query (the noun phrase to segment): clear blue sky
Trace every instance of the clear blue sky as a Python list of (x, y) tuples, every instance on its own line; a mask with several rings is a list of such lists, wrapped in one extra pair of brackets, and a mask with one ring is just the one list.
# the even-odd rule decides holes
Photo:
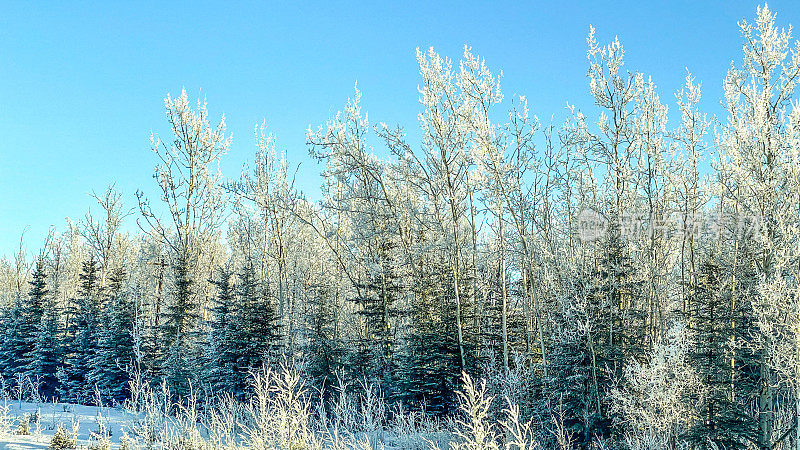
[[(155, 161), (149, 150), (149, 132), (166, 133), (162, 99), (168, 93), (178, 94), (183, 85), (192, 97), (205, 96), (214, 121), (224, 112), (235, 140), (222, 166), (224, 176), (235, 177), (254, 152), (253, 126), (266, 119), (292, 161), (301, 163), (297, 184), (313, 197), (318, 191), (319, 167), (306, 156), (305, 128), (318, 125), (343, 106), (357, 80), (370, 120), (415, 127), (419, 79), (414, 56), (415, 48), (433, 46), (440, 53), (457, 60), (465, 43), (485, 59), (492, 70), (504, 70), (503, 92), (527, 95), (535, 114), (561, 122), (567, 100), (588, 112), (593, 111), (586, 82), (585, 38), (590, 24), (596, 26), (601, 43), (619, 36), (626, 49), (627, 67), (650, 74), (660, 87), (662, 98), (674, 106), (673, 93), (680, 88), (687, 66), (704, 85), (706, 111), (717, 112), (722, 80), (731, 60), (740, 61), (741, 44), (736, 21), (754, 18), (757, 1), (571, 2), (551, 1), (471, 2), (261, 2), (21, 2), (0, 0), (0, 254), (10, 254), (25, 227), (28, 250), (36, 250), (50, 225), (63, 230), (65, 217), (81, 218), (92, 202), (87, 193), (115, 182), (129, 207), (135, 206), (135, 189), (154, 194), (152, 172)], [(800, 1), (770, 2), (780, 24), (800, 24)]]

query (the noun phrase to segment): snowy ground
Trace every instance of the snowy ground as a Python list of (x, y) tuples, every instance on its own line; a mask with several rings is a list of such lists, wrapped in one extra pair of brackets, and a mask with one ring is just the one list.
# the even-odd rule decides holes
[[(85, 448), (92, 440), (92, 434), (101, 432), (103, 425), (109, 434), (111, 442), (118, 443), (127, 420), (131, 419), (130, 413), (116, 408), (107, 408), (59, 403), (52, 403), (4, 402), (0, 400), (0, 450), (47, 449), (51, 439), (57, 428), (58, 424), (62, 424), (67, 431), (72, 432), (73, 424), (77, 424), (78, 434), (78, 446)], [(30, 435), (15, 435), (19, 422), (27, 414), (30, 418)], [(9, 409), (5, 415), (6, 422), (2, 423), (4, 406)], [(10, 431), (6, 429), (3, 425), (9, 425)], [(36, 424), (37, 411), (39, 419)]]

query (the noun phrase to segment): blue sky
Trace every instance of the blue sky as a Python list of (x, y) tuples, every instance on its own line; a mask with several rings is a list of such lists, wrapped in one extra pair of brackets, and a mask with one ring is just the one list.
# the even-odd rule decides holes
[[(155, 160), (149, 149), (149, 132), (166, 133), (162, 99), (168, 92), (177, 95), (184, 86), (191, 97), (205, 96), (214, 122), (225, 113), (234, 144), (222, 164), (223, 175), (234, 178), (254, 153), (253, 127), (265, 119), (293, 163), (300, 163), (298, 186), (312, 197), (318, 194), (320, 168), (306, 156), (305, 129), (318, 126), (343, 106), (357, 81), (370, 119), (413, 128), (417, 125), (419, 78), (414, 56), (415, 48), (432, 47), (457, 61), (465, 44), (484, 57), (492, 70), (505, 72), (502, 84), (507, 100), (513, 93), (526, 95), (535, 114), (560, 124), (567, 101), (593, 114), (586, 81), (585, 37), (592, 23), (601, 43), (619, 36), (626, 49), (627, 68), (650, 74), (659, 86), (662, 98), (674, 108), (673, 93), (680, 88), (687, 68), (703, 83), (705, 111), (718, 113), (722, 79), (732, 60), (740, 61), (741, 43), (736, 22), (742, 18), (753, 19), (758, 3), (750, 1), (576, 2), (312, 2), (22, 2), (0, 0), (0, 255), (12, 252), (25, 228), (28, 250), (36, 250), (50, 225), (63, 230), (65, 217), (80, 218), (93, 203), (86, 193), (104, 190), (112, 181), (123, 192), (127, 207), (134, 207), (136, 189), (154, 194), (152, 171)], [(800, 1), (769, 2), (781, 25), (800, 24)]]

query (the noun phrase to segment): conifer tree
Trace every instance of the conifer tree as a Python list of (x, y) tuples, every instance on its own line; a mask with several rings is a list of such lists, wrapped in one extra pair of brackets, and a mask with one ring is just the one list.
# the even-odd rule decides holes
[(183, 253), (173, 265), (174, 279), (174, 289), (172, 301), (167, 310), (162, 335), (166, 346), (165, 351), (165, 358), (163, 364), (165, 378), (172, 393), (181, 398), (189, 393), (191, 382), (197, 373), (196, 369), (196, 326), (199, 315), (193, 290), (193, 282), (189, 273), (189, 263)]
[(236, 322), (235, 326), (239, 326), (239, 334), (236, 338), (240, 346), (240, 353), (238, 357), (238, 369), (240, 380), (240, 385), (246, 386), (251, 371), (260, 369), (265, 365), (276, 362), (280, 352), (280, 327), (274, 304), (270, 300), (260, 288), (260, 284), (256, 277), (255, 267), (251, 264), (247, 264), (240, 270), (239, 281), (236, 287), (237, 307)]
[(235, 287), (232, 282), (232, 273), (228, 268), (222, 267), (219, 272), (218, 279), (213, 282), (218, 291), (215, 304), (211, 311), (211, 317), (210, 328), (205, 345), (206, 351), (206, 366), (204, 372), (204, 378), (213, 392), (235, 392), (237, 385), (237, 378), (236, 367), (239, 359), (235, 348), (239, 345), (236, 334), (236, 308)]
[(108, 287), (108, 295), (106, 303), (101, 314), (101, 326), (97, 335), (96, 351), (92, 359), (88, 379), (92, 387), (96, 386), (105, 400), (118, 403), (122, 403), (129, 395), (129, 372), (135, 356), (133, 334), (135, 317), (134, 304), (123, 290), (122, 284), (125, 276), (123, 269), (119, 268), (111, 274)]
[(393, 396), (396, 361), (393, 357), (396, 345), (393, 323), (402, 314), (396, 305), (400, 292), (400, 280), (396, 273), (396, 263), (391, 255), (394, 245), (389, 242), (383, 242), (375, 256), (379, 263), (379, 272), (367, 275), (367, 281), (359, 286), (361, 294), (351, 300), (361, 308), (356, 313), (363, 318), (364, 325), (363, 336), (356, 344), (358, 347), (355, 354), (356, 364), (360, 369), (357, 378), (365, 377), (380, 384), (384, 392), (389, 398)]
[(410, 326), (400, 371), (400, 386), (403, 400), (409, 407), (416, 408), (424, 407), (427, 412), (438, 415), (445, 415), (454, 411), (457, 406), (455, 393), (460, 384), (461, 374), (459, 343), (455, 336), (457, 308), (453, 301), (451, 286), (443, 281), (449, 275), (445, 265), (439, 264), (428, 269), (417, 289), (410, 313)]
[(82, 403), (91, 398), (94, 386), (89, 384), (87, 375), (92, 368), (97, 349), (97, 342), (101, 309), (100, 295), (98, 281), (99, 269), (94, 259), (90, 258), (82, 264), (82, 270), (79, 276), (80, 285), (77, 298), (72, 300), (71, 306), (67, 311), (67, 330), (65, 350), (65, 363), (61, 377), (61, 396), (63, 400), (78, 403)]
[(305, 294), (307, 300), (303, 314), (304, 319), (303, 332), (305, 338), (301, 347), (303, 359), (307, 361), (306, 374), (316, 386), (324, 386), (335, 380), (336, 374), (342, 365), (344, 346), (337, 331), (338, 327), (337, 309), (334, 301), (335, 295), (332, 288), (327, 285), (314, 285), (307, 288)]
[(3, 309), (0, 318), (0, 354), (0, 375), (8, 382), (12, 382), (21, 365), (21, 358), (24, 353), (20, 353), (24, 347), (26, 337), (21, 333), (22, 323), (23, 299), (18, 297), (14, 301), (14, 303)]
[(38, 384), (42, 396), (46, 399), (54, 399), (61, 391), (61, 384), (57, 375), (63, 364), (63, 330), (61, 324), (61, 315), (62, 311), (51, 296), (46, 296), (42, 318), (33, 336), (33, 350), (31, 354), (31, 359), (26, 368), (32, 380)]
[(29, 377), (33, 378), (38, 368), (35, 352), (43, 319), (48, 293), (44, 260), (41, 256), (37, 261), (32, 277), (27, 301), (18, 306), (18, 315), (16, 319), (16, 331), (17, 336), (11, 344), (11, 358), (15, 362), (14, 372), (20, 371)]
[(24, 358), (29, 350), (26, 345), (29, 336), (23, 333), (23, 329), (25, 329), (24, 317), (25, 307), (28, 300), (18, 296), (11, 305), (3, 309), (2, 316), (0, 316), (0, 320), (2, 324), (0, 347), (0, 373), (7, 382), (12, 383), (17, 373), (20, 373), (24, 363)]
[(587, 268), (567, 291), (556, 324), (548, 377), (549, 393), (547, 409), (559, 404), (564, 408), (566, 424), (573, 429), (578, 440), (588, 446), (596, 439), (607, 439), (613, 435), (613, 421), (608, 402), (615, 380), (621, 379), (625, 365), (633, 359), (642, 360), (644, 353), (645, 314), (640, 309), (641, 285), (617, 220), (611, 220), (599, 249), (597, 268)]
[(690, 289), (689, 304), (691, 339), (690, 362), (696, 370), (703, 387), (702, 395), (696, 394), (686, 400), (698, 405), (699, 417), (683, 438), (699, 448), (710, 448), (712, 442), (718, 448), (748, 448), (758, 437), (758, 420), (747, 413), (746, 403), (752, 398), (753, 388), (758, 382), (757, 376), (758, 358), (739, 345), (750, 331), (746, 304), (735, 307), (736, 288), (741, 289), (747, 284), (733, 285), (734, 281), (712, 255), (701, 264), (695, 285)]

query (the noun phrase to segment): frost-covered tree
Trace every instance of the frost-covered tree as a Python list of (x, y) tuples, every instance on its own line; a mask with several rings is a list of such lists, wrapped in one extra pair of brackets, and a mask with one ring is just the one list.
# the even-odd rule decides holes
[(643, 294), (642, 280), (630, 256), (627, 243), (620, 233), (619, 225), (612, 222), (601, 242), (599, 260), (595, 268), (586, 268), (566, 291), (556, 318), (556, 334), (548, 381), (550, 387), (549, 400), (551, 405), (564, 405), (568, 422), (574, 426), (577, 438), (587, 446), (595, 440), (612, 437), (615, 411), (610, 401), (615, 382), (622, 377), (628, 365), (643, 361), (647, 350), (645, 341), (646, 327), (645, 313), (631, 305), (638, 305)]
[(629, 446), (633, 448), (648, 448), (654, 444), (659, 448), (675, 448), (681, 443), (686, 431), (690, 428), (695, 411), (695, 405), (687, 399), (691, 396), (698, 398), (705, 398), (705, 391), (690, 357), (691, 345), (690, 334), (686, 325), (677, 321), (654, 347), (644, 362), (633, 361), (625, 368), (623, 381), (612, 392), (613, 401), (612, 406), (617, 418), (616, 426), (621, 429)]
[(153, 210), (149, 201), (141, 191), (137, 192), (140, 212), (144, 222), (140, 225), (144, 231), (166, 245), (177, 255), (198, 257), (206, 250), (216, 236), (221, 224), (223, 196), (220, 184), (221, 176), (217, 167), (220, 157), (227, 153), (231, 139), (225, 135), (226, 126), (224, 116), (214, 129), (209, 123), (207, 105), (200, 101), (193, 109), (184, 88), (178, 98), (168, 96), (163, 100), (172, 138), (170, 142), (163, 141), (155, 134), (151, 134), (151, 149), (159, 159), (154, 175), (160, 189), (161, 198), (167, 207), (168, 219), (163, 221)]
[[(289, 309), (295, 306), (290, 300), (289, 286), (291, 253), (295, 249), (293, 242), (296, 232), (297, 217), (294, 213), (297, 196), (289, 164), (284, 153), (276, 152), (276, 137), (268, 131), (265, 123), (256, 127), (255, 133), (257, 146), (253, 167), (248, 174), (247, 167), (239, 180), (226, 184), (226, 189), (235, 195), (236, 200), (235, 207), (239, 219), (237, 228), (244, 228), (240, 234), (237, 230), (236, 235), (242, 242), (235, 246), (240, 248), (246, 262), (255, 266), (259, 282), (264, 291), (275, 297), (281, 328), (289, 335), (293, 334), (294, 321), (289, 320), (295, 313)], [(254, 216), (259, 217), (257, 221), (252, 220)]]
[(99, 218), (95, 218), (91, 211), (87, 212), (80, 225), (80, 233), (86, 241), (92, 252), (92, 256), (98, 264), (100, 269), (99, 286), (104, 289), (112, 273), (119, 268), (122, 263), (122, 256), (126, 243), (121, 231), (124, 219), (132, 213), (123, 209), (122, 194), (111, 184), (102, 195), (92, 192), (91, 196), (102, 210)]
[(201, 102), (193, 109), (184, 89), (178, 98), (166, 97), (164, 103), (172, 137), (171, 143), (163, 141), (155, 135), (151, 135), (151, 148), (159, 160), (154, 175), (169, 217), (164, 221), (153, 209), (149, 201), (141, 191), (137, 192), (142, 220), (141, 229), (169, 250), (169, 262), (174, 283), (162, 328), (166, 353), (163, 366), (171, 385), (177, 394), (188, 392), (188, 375), (196, 373), (192, 368), (192, 361), (197, 348), (197, 320), (210, 297), (209, 276), (213, 269), (214, 245), (220, 229), (224, 212), (223, 195), (218, 164), (220, 157), (226, 153), (230, 144), (230, 138), (226, 136), (224, 116), (214, 129), (209, 123), (206, 104)]
[[(800, 74), (800, 44), (792, 42), (791, 30), (779, 29), (775, 23), (775, 15), (766, 5), (758, 8), (755, 23), (742, 20), (739, 24), (743, 41), (743, 57), (741, 65), (731, 67), (724, 82), (727, 121), (716, 139), (722, 158), (720, 170), (724, 199), (728, 200), (739, 229), (753, 230), (752, 236), (739, 237), (732, 243), (736, 254), (744, 247), (752, 249), (752, 262), (761, 281), (770, 284), (792, 272), (782, 273), (780, 268), (788, 266), (780, 259), (783, 248), (795, 248), (791, 227), (798, 222), (795, 168), (797, 163), (792, 146), (797, 114), (792, 101)], [(772, 428), (775, 419), (777, 374), (772, 371), (772, 366), (766, 359), (761, 365), (760, 426), (759, 441), (762, 446), (772, 445), (773, 435), (778, 432)], [(767, 351), (779, 342), (771, 342), (772, 334), (768, 332), (764, 336)], [(792, 261), (799, 255), (790, 255)], [(788, 282), (796, 285), (796, 280)]]
[[(240, 176), (223, 180), (217, 165), (231, 144), (223, 122), (212, 127), (205, 103), (192, 104), (185, 93), (165, 100), (170, 139), (152, 137), (159, 201), (152, 203), (139, 191), (139, 235), (124, 234), (121, 195), (112, 188), (95, 196), (101, 211), (48, 236), (36, 267), (29, 266), (22, 248), (14, 258), (0, 259), (0, 371), (8, 388), (27, 375), (49, 396), (84, 402), (96, 385), (104, 401), (124, 402), (131, 376), (146, 389), (164, 381), (176, 400), (196, 392), (224, 394), (244, 403), (253, 395), (266, 404), (297, 393), (249, 384), (250, 374), (284, 359), (301, 367), (315, 402), (320, 436), (354, 431), (357, 415), (373, 441), (395, 432), (376, 426), (385, 411), (368, 400), (371, 382), (399, 408), (390, 412), (396, 428), (418, 428), (434, 414), (440, 424), (459, 423), (457, 447), (532, 448), (533, 443), (564, 448), (800, 447), (800, 165), (800, 114), (794, 93), (800, 72), (800, 47), (765, 5), (757, 10), (755, 23), (741, 22), (744, 60), (732, 66), (725, 80), (724, 119), (714, 122), (703, 115), (699, 83), (689, 74), (671, 112), (654, 80), (627, 67), (619, 40), (600, 45), (592, 28), (587, 41), (589, 106), (568, 105), (565, 125), (541, 125), (524, 97), (515, 95), (507, 108), (498, 73), (467, 47), (455, 63), (433, 50), (416, 52), (420, 73), (418, 131), (370, 121), (359, 89), (338, 114), (306, 133), (308, 152), (318, 162), (323, 186), (317, 199), (295, 189), (288, 149), (280, 152), (264, 124), (256, 127), (256, 157)], [(493, 378), (486, 383), (496, 402), (467, 380), (481, 374)], [(503, 411), (502, 393), (520, 403)], [(470, 421), (459, 419), (459, 402)], [(202, 409), (217, 407), (211, 398)]]

